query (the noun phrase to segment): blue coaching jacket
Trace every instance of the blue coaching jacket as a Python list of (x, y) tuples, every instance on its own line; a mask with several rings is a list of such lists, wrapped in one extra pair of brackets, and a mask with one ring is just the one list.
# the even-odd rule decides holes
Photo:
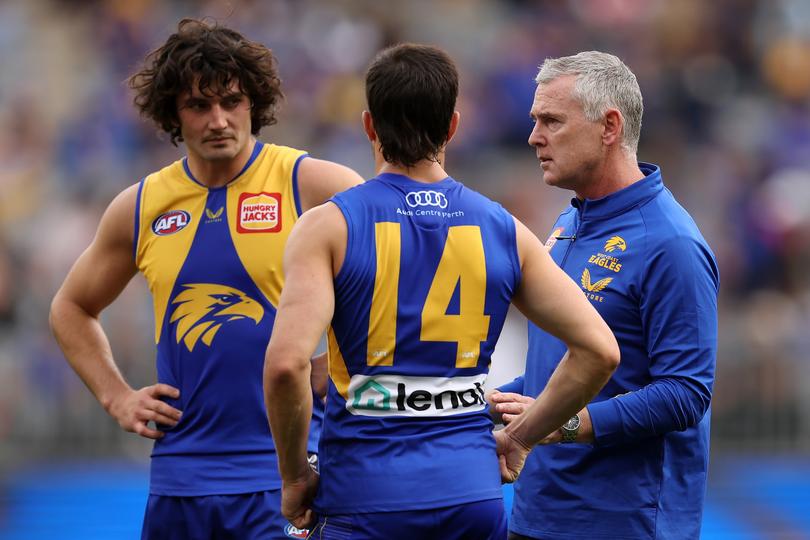
[[(539, 446), (533, 450), (515, 487), (515, 504), (510, 527), (515, 532), (537, 538), (589, 539), (664, 538), (690, 539), (699, 537), (709, 454), (710, 402), (716, 361), (718, 271), (715, 258), (691, 217), (664, 186), (658, 166), (639, 163), (646, 178), (599, 200), (576, 200), (558, 219), (547, 243), (554, 261), (577, 283), (614, 332), (621, 350), (621, 365), (589, 407), (596, 443)], [(526, 373), (500, 390), (517, 392), (534, 397), (541, 392), (567, 348), (563, 343), (530, 323)]]

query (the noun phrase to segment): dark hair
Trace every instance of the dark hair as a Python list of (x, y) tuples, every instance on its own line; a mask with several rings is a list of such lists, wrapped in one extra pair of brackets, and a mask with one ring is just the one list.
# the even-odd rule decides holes
[(381, 51), (373, 61), (366, 74), (366, 97), (384, 159), (388, 162), (410, 167), (425, 159), (436, 161), (440, 151), (447, 141), (448, 133), (458, 94), (458, 74), (454, 63), (446, 53), (436, 47), (407, 43), (393, 46)]
[(237, 31), (206, 21), (186, 18), (179, 22), (177, 31), (168, 38), (164, 45), (146, 55), (144, 68), (130, 77), (127, 84), (135, 91), (134, 103), (143, 115), (151, 119), (162, 129), (170, 134), (172, 145), (182, 139), (177, 108), (177, 96), (190, 91), (197, 80), (201, 92), (206, 95), (224, 94), (234, 81), (238, 81), (241, 91), (249, 98), (251, 105), (251, 131), (256, 136), (263, 126), (275, 124), (278, 102), (283, 98), (275, 60), (271, 50), (262, 44), (248, 40)]

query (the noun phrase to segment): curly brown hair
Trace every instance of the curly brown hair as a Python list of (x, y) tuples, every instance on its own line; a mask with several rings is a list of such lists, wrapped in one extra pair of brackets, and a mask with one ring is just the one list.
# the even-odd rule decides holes
[(186, 18), (179, 22), (177, 32), (171, 35), (163, 45), (146, 56), (144, 68), (130, 77), (127, 82), (135, 92), (134, 103), (142, 115), (149, 118), (170, 135), (172, 144), (182, 141), (177, 105), (177, 96), (192, 90), (192, 86), (197, 83), (202, 94), (211, 96), (224, 94), (236, 80), (242, 92), (249, 98), (251, 105), (251, 131), (254, 136), (265, 126), (275, 124), (278, 105), (283, 96), (275, 58), (270, 49), (259, 43), (246, 39), (242, 34), (229, 28), (202, 20)]

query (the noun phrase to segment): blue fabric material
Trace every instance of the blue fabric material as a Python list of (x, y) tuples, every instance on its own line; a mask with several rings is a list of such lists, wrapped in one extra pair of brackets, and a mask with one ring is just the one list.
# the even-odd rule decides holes
[[(616, 193), (597, 200), (576, 201), (558, 218), (550, 241), (552, 257), (583, 290), (615, 334), (621, 350), (621, 364), (611, 380), (588, 407), (596, 439), (595, 444), (548, 445), (533, 450), (515, 487), (515, 504), (510, 527), (516, 532), (536, 538), (621, 538), (698, 539), (709, 455), (710, 401), (714, 378), (717, 342), (717, 299), (719, 276), (715, 258), (691, 217), (664, 186), (658, 166), (640, 163), (645, 178)], [(504, 386), (523, 389), (524, 395), (539, 395), (566, 349), (563, 343), (530, 324), (526, 376)]]
[(493, 499), (471, 503), (429, 510), (352, 514), (321, 516), (318, 523), (313, 530), (311, 538), (315, 540), (435, 540), (505, 540), (507, 536), (507, 522), (502, 500)]
[(298, 532), (280, 514), (281, 495), (279, 489), (241, 495), (216, 495), (196, 497), (182, 497), (149, 495), (141, 536), (142, 540), (285, 540), (289, 538), (306, 538), (306, 532)]

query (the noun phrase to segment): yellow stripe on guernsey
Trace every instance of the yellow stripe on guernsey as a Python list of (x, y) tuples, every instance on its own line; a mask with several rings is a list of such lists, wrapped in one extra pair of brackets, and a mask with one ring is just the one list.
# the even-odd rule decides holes
[[(247, 170), (227, 187), (227, 216), (231, 235), (238, 256), (249, 275), (273, 306), (277, 306), (283, 282), (282, 267), (273, 261), (280, 261), (287, 238), (298, 216), (293, 196), (292, 173), (297, 159), (306, 152), (276, 145), (264, 145), (261, 152)], [(155, 342), (159, 341), (170, 297), (204, 215), (209, 190), (189, 178), (184, 171), (182, 161), (178, 161), (147, 177), (141, 190), (138, 241), (136, 252), (136, 264), (143, 274), (153, 295), (155, 318)]]
[(393, 366), (396, 338), (396, 325), (398, 302), (401, 247), (400, 223), (382, 222), (375, 224), (376, 273), (369, 319), (367, 362), (368, 366)]
[(348, 400), (348, 390), (350, 382), (350, 378), (346, 364), (332, 327), (330, 326), (327, 331), (328, 372), (330, 378), (335, 385), (337, 390), (344, 400)]
[[(297, 160), (304, 152), (283, 146), (267, 145), (247, 172), (228, 188), (227, 211), (229, 227), (238, 256), (250, 276), (273, 306), (277, 306), (284, 281), (281, 262), (286, 241), (298, 216), (294, 200), (292, 184), (292, 171)], [(279, 264), (268, 264), (268, 259), (278, 260)]]
[(141, 191), (138, 239), (136, 254), (136, 264), (145, 277), (153, 298), (155, 318), (155, 343), (159, 341), (165, 313), (174, 284), (192, 244), (205, 207), (208, 190), (189, 179), (183, 170), (182, 161), (178, 161), (146, 177)]

